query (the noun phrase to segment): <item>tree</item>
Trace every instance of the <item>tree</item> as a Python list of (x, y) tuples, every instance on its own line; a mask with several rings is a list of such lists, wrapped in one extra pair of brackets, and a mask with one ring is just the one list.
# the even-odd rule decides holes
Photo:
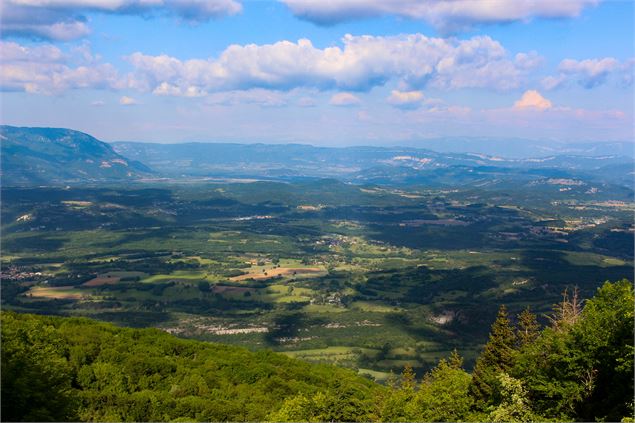
[(210, 284), (209, 282), (205, 280), (202, 280), (198, 282), (198, 289), (202, 292), (209, 292), (210, 290)]
[(558, 331), (564, 331), (579, 320), (582, 309), (582, 303), (579, 297), (579, 291), (577, 287), (575, 287), (571, 298), (569, 298), (568, 289), (563, 292), (563, 301), (554, 305), (552, 315), (548, 317), (553, 328)]
[(529, 404), (528, 395), (526, 390), (523, 386), (521, 381), (510, 376), (506, 373), (501, 373), (498, 377), (501, 388), (501, 402), (496, 409), (490, 413), (490, 421), (495, 422), (528, 422), (536, 419)]
[(559, 420), (569, 420), (573, 419), (585, 421), (604, 420), (617, 421), (632, 413), (633, 385), (633, 333), (634, 305), (632, 284), (626, 280), (616, 283), (604, 283), (593, 299), (588, 300), (583, 310), (579, 311), (579, 301), (565, 297), (562, 303), (556, 306), (552, 326), (545, 329), (535, 341), (522, 349), (517, 358), (512, 375), (523, 380), (536, 411), (543, 416)]
[(392, 378), (388, 382), (391, 389), (386, 396), (382, 391), (380, 399), (378, 397), (379, 409), (379, 420), (384, 421), (388, 421), (403, 422), (415, 420), (417, 419), (408, 408), (408, 405), (412, 403), (415, 395), (416, 384), (415, 375), (411, 366), (406, 365), (398, 382)]
[(472, 382), (470, 386), (470, 393), (475, 400), (477, 408), (483, 409), (488, 405), (498, 403), (498, 389), (500, 384), (498, 378), (498, 374), (509, 371), (514, 362), (515, 345), (516, 337), (508, 316), (506, 307), (501, 305), (496, 319), (492, 326), (488, 342), (476, 362), (472, 376)]
[(281, 408), (268, 416), (268, 421), (285, 421), (296, 422), (300, 421), (317, 422), (344, 422), (369, 421), (371, 404), (362, 397), (360, 392), (353, 386), (337, 382), (335, 387), (325, 392), (319, 392), (310, 397), (299, 395), (285, 400)]
[(519, 347), (522, 347), (534, 341), (540, 335), (540, 326), (537, 321), (535, 314), (531, 313), (530, 308), (528, 307), (517, 316), (518, 321), (516, 334)]
[(606, 282), (586, 304), (578, 322), (571, 330), (576, 347), (580, 349), (585, 367), (582, 376), (588, 396), (579, 406), (579, 416), (586, 420), (602, 419), (609, 421), (616, 421), (626, 416), (632, 416), (633, 410), (632, 406), (634, 390), (634, 333), (635, 303), (632, 283), (626, 280), (614, 283)]
[(406, 406), (407, 413), (413, 420), (422, 421), (464, 421), (470, 419), (473, 400), (468, 391), (471, 381), (471, 377), (462, 367), (462, 359), (455, 350), (448, 360), (441, 359), (436, 367), (424, 376), (421, 386), (414, 399)]
[(78, 404), (76, 395), (71, 386), (71, 369), (65, 355), (63, 341), (52, 327), (44, 322), (35, 318), (17, 319), (14, 315), (2, 313), (2, 319), (1, 388), (2, 421), (72, 421), (77, 419), (76, 410)]

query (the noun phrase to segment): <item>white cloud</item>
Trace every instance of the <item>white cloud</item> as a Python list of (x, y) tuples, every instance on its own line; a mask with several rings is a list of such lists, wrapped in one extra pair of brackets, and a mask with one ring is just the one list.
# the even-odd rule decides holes
[(125, 106), (129, 106), (136, 105), (138, 104), (137, 100), (131, 97), (127, 96), (122, 96), (119, 101), (119, 104)]
[(64, 53), (58, 48), (50, 45), (27, 47), (11, 42), (3, 42), (2, 47), (3, 64), (7, 68), (0, 81), (3, 89), (17, 89), (50, 94), (76, 88), (125, 88), (167, 96), (204, 97), (218, 92), (251, 90), (256, 88), (277, 91), (289, 91), (300, 88), (318, 90), (365, 91), (394, 82), (402, 92), (418, 91), (425, 87), (442, 89), (481, 88), (502, 91), (519, 87), (542, 59), (536, 53), (518, 54), (512, 59), (501, 44), (487, 36), (477, 36), (466, 40), (433, 38), (418, 34), (393, 36), (344, 36), (341, 45), (318, 49), (309, 40), (303, 39), (296, 42), (282, 41), (271, 44), (230, 45), (217, 58), (181, 60), (167, 55), (151, 56), (138, 52), (126, 57), (133, 70), (126, 75), (120, 75), (112, 65), (100, 62), (99, 57), (94, 57), (87, 43)]
[(30, 93), (49, 94), (57, 94), (70, 89), (87, 88), (99, 88), (103, 89), (114, 88), (121, 88), (122, 84), (117, 71), (111, 64), (98, 62), (89, 54), (89, 61), (85, 55), (85, 51), (70, 57), (57, 47), (49, 45), (26, 47), (13, 42), (0, 41), (0, 63), (2, 63), (2, 72), (0, 72), (0, 89), (11, 91), (25, 91)]
[(516, 54), (514, 62), (519, 68), (524, 69), (530, 70), (535, 69), (541, 66), (544, 62), (544, 58), (535, 51), (532, 51), (528, 53), (520, 53)]
[(552, 108), (552, 102), (542, 96), (538, 91), (534, 90), (527, 90), (522, 96), (519, 100), (514, 103), (514, 109), (531, 109), (544, 110)]
[(424, 99), (424, 94), (420, 91), (403, 91), (393, 90), (387, 100), (391, 104), (396, 107), (407, 109), (411, 109), (419, 107)]
[(101, 107), (105, 105), (105, 102), (101, 100), (91, 101), (90, 105), (96, 107)]
[(443, 31), (455, 31), (469, 28), (475, 25), (505, 23), (518, 21), (525, 22), (537, 18), (571, 18), (579, 16), (585, 8), (598, 4), (600, 0), (568, 0), (564, 1), (544, 0), (353, 0), (282, 0), (297, 17), (324, 25), (330, 25), (345, 21), (390, 15), (425, 21)]
[(332, 96), (329, 102), (329, 104), (336, 106), (343, 106), (347, 107), (356, 106), (361, 104), (361, 100), (356, 96), (350, 93), (346, 92), (340, 92), (342, 93), (337, 93)]
[(223, 51), (217, 59), (192, 59), (183, 61), (166, 55), (150, 56), (137, 52), (126, 58), (135, 69), (129, 76), (129, 87), (169, 95), (187, 95), (191, 90), (202, 95), (212, 92), (256, 88), (287, 90), (300, 87), (308, 88), (364, 91), (396, 79), (405, 89), (415, 90), (428, 85), (444, 89), (469, 88), (484, 88), (505, 90), (518, 87), (540, 60), (534, 52), (511, 59), (501, 44), (487, 36), (479, 36), (465, 40), (432, 38), (419, 34), (394, 36), (357, 36), (347, 35), (342, 39), (343, 47), (336, 46), (318, 49), (306, 38), (296, 42), (284, 41), (263, 45), (232, 45)]
[(166, 15), (175, 16), (181, 20), (194, 23), (207, 21), (213, 18), (239, 13), (242, 9), (242, 5), (236, 0), (1, 0), (0, 5), (0, 23), (4, 35), (19, 36), (23, 37), (66, 41), (83, 37), (89, 34), (90, 30), (87, 24), (87, 13), (133, 14), (143, 16)]
[(617, 59), (610, 57), (598, 58), (581, 60), (567, 59), (562, 60), (558, 66), (559, 75), (549, 76), (542, 80), (542, 86), (549, 90), (563, 87), (575, 82), (584, 88), (589, 89), (605, 84), (613, 77), (618, 82), (628, 84), (632, 83), (633, 65), (634, 58), (620, 63)]

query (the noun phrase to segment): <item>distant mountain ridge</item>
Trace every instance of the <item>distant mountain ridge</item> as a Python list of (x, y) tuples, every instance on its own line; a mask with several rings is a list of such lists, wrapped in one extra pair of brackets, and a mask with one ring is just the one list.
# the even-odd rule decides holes
[(205, 143), (163, 144), (126, 142), (117, 142), (112, 145), (119, 154), (145, 163), (162, 175), (173, 178), (189, 177), (202, 178), (260, 178), (271, 179), (334, 178), (344, 181), (359, 183), (400, 184), (422, 184), (436, 186), (471, 183), (490, 183), (486, 181), (532, 180), (544, 177), (570, 178), (576, 176), (595, 179), (605, 178), (621, 184), (631, 184), (633, 161), (630, 157), (619, 155), (551, 155), (546, 157), (509, 159), (477, 153), (442, 153), (414, 147), (319, 147), (301, 144), (251, 144)]
[[(322, 178), (334, 178), (344, 182), (394, 185), (413, 184), (442, 187), (461, 185), (512, 187), (516, 184), (553, 178), (580, 178), (632, 187), (633, 167), (633, 156), (619, 154), (599, 156), (600, 149), (588, 145), (580, 151), (589, 151), (594, 154), (556, 154), (527, 158), (508, 158), (480, 153), (439, 152), (415, 147), (365, 146), (339, 148), (294, 144), (183, 143), (179, 144), (165, 144), (130, 142), (105, 143), (83, 132), (59, 128), (21, 128), (9, 126), (0, 126), (2, 185), (50, 185), (132, 181), (151, 179), (233, 179), (295, 180)], [(579, 152), (573, 145), (570, 150)]]
[(550, 140), (538, 140), (515, 138), (452, 137), (428, 139), (415, 141), (408, 143), (400, 143), (400, 145), (428, 149), (441, 153), (472, 153), (503, 157), (507, 159), (518, 159), (537, 158), (558, 155), (593, 156), (602, 156), (613, 155), (631, 157), (635, 157), (635, 143), (626, 141), (578, 142), (567, 143)]
[(53, 128), (24, 128), (2, 125), (0, 129), (0, 139), (2, 174), (2, 186), (21, 185), (46, 185), (70, 182), (110, 181), (132, 180), (151, 174), (151, 169), (141, 163), (127, 159), (114, 151), (111, 145), (101, 141), (87, 134), (69, 129)]

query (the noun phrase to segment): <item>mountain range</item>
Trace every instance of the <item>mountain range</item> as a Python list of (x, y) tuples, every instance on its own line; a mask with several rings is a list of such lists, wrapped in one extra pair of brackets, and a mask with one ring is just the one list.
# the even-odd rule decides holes
[[(628, 143), (607, 144), (601, 147), (594, 144), (553, 145), (554, 154), (515, 158), (479, 153), (442, 152), (413, 147), (320, 147), (302, 144), (262, 144), (194, 143), (166, 144), (131, 142), (106, 143), (79, 131), (55, 128), (24, 128), (0, 126), (0, 141), (2, 156), (2, 185), (42, 185), (76, 183), (91, 183), (103, 181), (182, 179), (229, 179), (233, 178), (291, 180), (311, 178), (336, 178), (346, 182), (390, 184), (420, 184), (432, 186), (495, 184), (514, 184), (517, 180), (530, 181), (539, 178), (578, 178), (615, 183), (630, 187), (633, 175), (633, 162)], [(437, 144), (437, 150), (463, 148), (468, 152), (477, 140), (449, 140), (447, 145)], [(494, 148), (496, 143), (480, 140), (488, 148)], [(605, 154), (615, 148), (617, 154)], [(536, 149), (537, 142), (529, 143)]]

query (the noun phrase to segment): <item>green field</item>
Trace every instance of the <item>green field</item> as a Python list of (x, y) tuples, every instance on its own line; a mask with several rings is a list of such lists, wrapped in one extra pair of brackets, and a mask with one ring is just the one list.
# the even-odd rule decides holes
[[(422, 371), (456, 348), (466, 357), (466, 365), (471, 367), (499, 305), (506, 304), (514, 314), (529, 306), (540, 314), (548, 311), (567, 287), (579, 286), (582, 296), (589, 296), (604, 281), (633, 275), (631, 217), (627, 208), (580, 209), (563, 203), (554, 207), (551, 195), (525, 188), (506, 195), (502, 208), (500, 193), (493, 191), (432, 190), (421, 187), (394, 189), (343, 184), (333, 181), (317, 181), (303, 184), (255, 183), (228, 184), (146, 185), (131, 188), (67, 189), (4, 189), (2, 206), (3, 238), (2, 269), (11, 269), (2, 282), (3, 307), (16, 310), (92, 317), (126, 326), (156, 327), (181, 336), (244, 346), (251, 349), (272, 349), (310, 361), (331, 362), (383, 379), (388, 372), (399, 372), (406, 363)], [(572, 222), (590, 222), (595, 220), (608, 222), (571, 231)], [(568, 231), (548, 229), (561, 223)], [(26, 222), (16, 220), (27, 213), (32, 217)], [(158, 203), (167, 215), (154, 213)]]

